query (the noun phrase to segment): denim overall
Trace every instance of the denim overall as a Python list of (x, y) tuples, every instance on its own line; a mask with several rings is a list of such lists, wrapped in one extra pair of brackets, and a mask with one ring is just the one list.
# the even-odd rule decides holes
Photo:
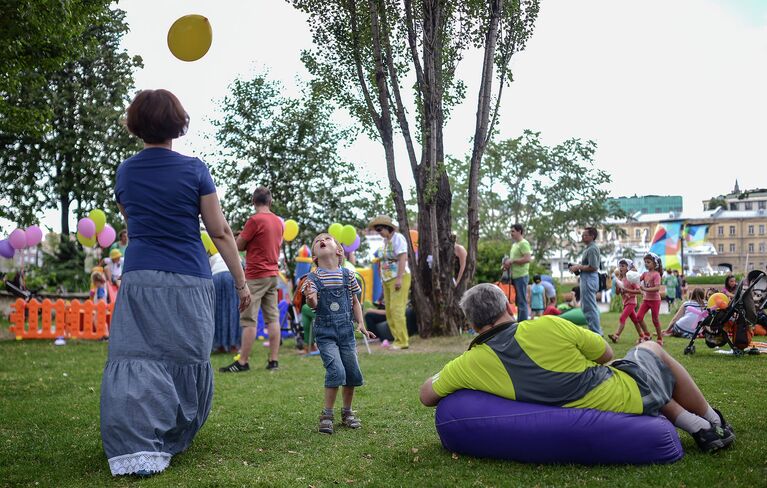
[(328, 287), (323, 284), (316, 274), (311, 273), (308, 279), (312, 280), (317, 290), (318, 300), (314, 325), (314, 331), (316, 342), (326, 370), (325, 387), (332, 388), (343, 386), (355, 387), (363, 385), (363, 378), (358, 363), (352, 315), (351, 272), (342, 267), (343, 281), (343, 286)]

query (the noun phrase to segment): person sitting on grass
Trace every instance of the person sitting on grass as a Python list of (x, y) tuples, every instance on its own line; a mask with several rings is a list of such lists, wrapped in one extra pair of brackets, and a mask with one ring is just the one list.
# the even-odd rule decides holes
[(623, 359), (607, 364), (613, 357), (613, 351), (600, 335), (555, 316), (544, 316), (533, 321), (515, 322), (506, 299), (501, 290), (490, 284), (479, 284), (467, 291), (460, 303), (468, 322), (478, 334), (465, 353), (449, 362), (440, 372), (426, 380), (420, 388), (420, 401), (427, 406), (436, 406), (442, 398), (460, 389), (480, 390), (509, 399), (532, 403), (656, 416), (662, 414), (678, 427), (690, 433), (702, 451), (711, 452), (727, 447), (735, 440), (735, 433), (719, 411), (712, 408), (684, 367), (654, 342), (644, 342), (629, 350)]
[(691, 293), (690, 300), (684, 302), (672, 319), (667, 329), (663, 331), (663, 336), (669, 336), (680, 337), (688, 339), (692, 338), (699, 323), (706, 316), (705, 309), (704, 292), (702, 288), (696, 287)]
[(305, 297), (308, 305), (315, 310), (314, 335), (326, 371), (325, 382), (325, 402), (319, 423), (319, 433), (331, 434), (334, 432), (334, 407), (339, 387), (343, 385), (343, 400), (342, 425), (354, 429), (361, 428), (361, 423), (351, 408), (355, 387), (363, 386), (363, 378), (358, 362), (353, 322), (357, 322), (357, 330), (372, 340), (376, 336), (365, 329), (361, 308), (357, 295), (361, 290), (352, 272), (343, 266), (344, 258), (342, 246), (329, 234), (321, 233), (313, 240), (312, 253), (317, 269), (309, 273), (308, 277), (301, 290)]
[(556, 300), (556, 296), (550, 296), (548, 305), (544, 311), (542, 315), (561, 315), (562, 311), (557, 307)]

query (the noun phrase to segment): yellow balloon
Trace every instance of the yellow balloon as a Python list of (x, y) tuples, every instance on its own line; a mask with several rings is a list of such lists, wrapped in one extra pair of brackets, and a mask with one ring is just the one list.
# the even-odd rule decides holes
[(95, 209), (90, 212), (88, 216), (95, 224), (97, 233), (101, 232), (104, 228), (106, 223), (106, 215), (101, 209)]
[(203, 243), (204, 248), (210, 255), (214, 255), (218, 253), (218, 251), (211, 238), (206, 231), (201, 231), (201, 239)]
[(87, 238), (78, 232), (77, 235), (77, 239), (80, 244), (87, 248), (93, 248), (97, 241), (97, 237), (95, 235), (91, 238)]
[(203, 16), (195, 14), (191, 14), (182, 17), (176, 20), (169, 29), (167, 39), (168, 46), (172, 54), (180, 60), (189, 62), (198, 60), (204, 56), (208, 51), (212, 42), (212, 28), (207, 18)]
[(330, 225), (328, 229), (328, 233), (333, 237), (340, 242), (341, 237), (341, 233), (343, 229), (343, 226), (339, 223), (334, 223)]
[(346, 225), (342, 227), (339, 241), (344, 245), (349, 246), (354, 243), (357, 236), (356, 229), (350, 225)]
[(299, 230), (298, 224), (294, 219), (289, 219), (285, 221), (284, 235), (283, 236), (284, 240), (289, 242), (293, 240), (297, 237)]

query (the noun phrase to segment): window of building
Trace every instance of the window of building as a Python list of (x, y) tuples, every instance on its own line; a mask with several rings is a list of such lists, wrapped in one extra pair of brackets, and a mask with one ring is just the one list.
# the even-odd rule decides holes
[(748, 234), (750, 235), (754, 235), (754, 225), (749, 225), (748, 228)]
[(732, 202), (731, 204), (730, 202), (730, 210), (738, 210), (738, 204), (736, 202)]
[(765, 226), (764, 224), (760, 224), (759, 227), (759, 233), (760, 235), (764, 235), (765, 233)]
[(718, 251), (719, 253), (723, 253), (724, 251), (724, 245), (722, 244), (718, 244)]
[(730, 244), (729, 247), (729, 252), (732, 253), (736, 252), (735, 249), (736, 249), (736, 245), (734, 244)]
[(655, 209), (655, 213), (661, 213), (662, 211), (663, 210), (659, 207), (656, 207)]
[(752, 210), (752, 202), (744, 202), (745, 208), (745, 210)]
[(754, 245), (753, 243), (749, 243), (748, 246), (748, 253), (753, 254), (754, 252)]
[(729, 226), (729, 234), (730, 236), (734, 236), (736, 233), (736, 227), (734, 225), (730, 225), (732, 226)]
[(761, 242), (759, 245), (759, 251), (760, 253), (764, 253), (767, 252), (767, 247), (764, 242)]
[(718, 236), (723, 236), (724, 234), (724, 226), (718, 226), (717, 233)]
[(644, 207), (642, 209), (642, 213), (648, 213), (648, 208)]
[(759, 209), (767, 209), (767, 201), (762, 200), (757, 202), (758, 208)]
[(748, 266), (748, 271), (753, 271), (754, 269), (754, 263), (749, 263)]
[(636, 239), (640, 239), (641, 237), (641, 230), (640, 228), (636, 228), (635, 231), (635, 237)]

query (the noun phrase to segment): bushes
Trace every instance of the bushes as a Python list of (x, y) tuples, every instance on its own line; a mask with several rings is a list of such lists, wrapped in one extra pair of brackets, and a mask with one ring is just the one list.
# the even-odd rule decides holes
[[(700, 284), (707, 285), (713, 284), (724, 285), (726, 274), (721, 275), (699, 276), (689, 276), (685, 277), (688, 285), (696, 285)], [(736, 279), (739, 281), (744, 277), (743, 274), (735, 274)]]

